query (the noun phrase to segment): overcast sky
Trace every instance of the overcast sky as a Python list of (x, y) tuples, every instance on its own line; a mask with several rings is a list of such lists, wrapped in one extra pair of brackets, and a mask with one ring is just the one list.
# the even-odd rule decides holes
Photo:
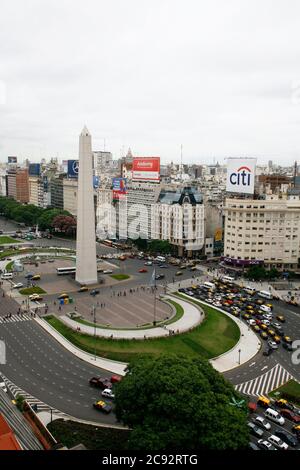
[(270, 159), (286, 165), (300, 158), (300, 3), (296, 0), (125, 0), (1, 0), (0, 23), (0, 161), (5, 161), (9, 154), (37, 161), (42, 157), (58, 156), (60, 160), (78, 155), (78, 136), (85, 123), (93, 136), (93, 150), (102, 150), (104, 145), (117, 158), (130, 147), (135, 156), (161, 156), (163, 162), (180, 160), (180, 145), (183, 144), (184, 162), (209, 163), (215, 159), (223, 164), (226, 156), (257, 156), (259, 164)]

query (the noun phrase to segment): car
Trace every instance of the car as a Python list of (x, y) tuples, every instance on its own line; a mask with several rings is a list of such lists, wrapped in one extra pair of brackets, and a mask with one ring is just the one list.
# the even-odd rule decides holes
[(18, 283), (14, 284), (12, 288), (14, 289), (18, 289), (23, 287), (23, 284), (21, 283)]
[(257, 444), (254, 444), (256, 443), (250, 441), (249, 444), (249, 449), (252, 450), (260, 450), (260, 449)]
[(41, 275), (39, 274), (34, 274), (36, 275), (32, 276), (31, 280), (35, 280), (33, 281), (40, 280), (41, 279)]
[(98, 410), (102, 411), (107, 414), (111, 412), (112, 410), (112, 406), (104, 401), (100, 400), (101, 401), (96, 401), (93, 405), (94, 408)]
[(65, 293), (60, 294), (57, 298), (58, 300), (65, 299), (69, 298), (69, 294)]
[[(159, 280), (165, 278), (165, 275), (163, 274), (158, 274), (155, 276), (155, 280)], [(192, 294), (194, 294), (193, 292)]]
[(76, 292), (85, 292), (89, 290), (87, 286), (83, 285), (85, 286), (81, 286), (79, 290)]
[(263, 450), (276, 450), (276, 448), (269, 442), (263, 439), (259, 439), (257, 442), (258, 447)]
[(32, 273), (27, 273), (25, 276), (26, 279), (30, 279), (35, 275)]
[(276, 335), (273, 337), (274, 342), (276, 342), (276, 344), (280, 344), (281, 340), (280, 336)]
[(43, 297), (39, 294), (33, 294), (29, 295), (29, 300), (34, 301), (39, 301), (43, 300)]
[(141, 273), (145, 273), (149, 271), (145, 268), (141, 268), (141, 270), (140, 268), (138, 272)]
[(262, 438), (264, 434), (264, 430), (254, 424), (253, 422), (248, 422), (247, 424), (249, 428), (250, 432), (250, 434), (252, 434), (257, 437)]
[(274, 336), (276, 335), (274, 330), (273, 330), (269, 328), (267, 331), (268, 335), (273, 337)]
[(0, 389), (2, 389), (6, 394), (8, 390), (7, 391), (7, 387), (5, 383), (6, 382), (0, 382)]
[(254, 302), (258, 305), (262, 305), (263, 304), (263, 300), (259, 299), (258, 299)]
[(153, 264), (153, 262), (151, 261), (147, 261), (143, 264), (146, 266), (152, 266)]
[(183, 271), (178, 271), (174, 274), (177, 276), (184, 274), (181, 272)]
[(285, 319), (284, 315), (278, 315), (277, 314), (276, 319), (282, 323), (286, 322), (285, 321)]
[(293, 347), (292, 344), (284, 342), (282, 343), (282, 347), (288, 351), (293, 351)]
[(279, 329), (282, 329), (282, 325), (280, 323), (276, 322), (272, 322), (271, 325), (275, 330), (275, 328)]
[(90, 291), (90, 295), (94, 296), (100, 294), (100, 290), (98, 289), (93, 289)]
[(286, 450), (288, 449), (288, 445), (284, 442), (277, 436), (273, 434), (272, 435), (268, 437), (268, 441), (277, 448), (281, 450)]
[(267, 340), (268, 338), (268, 336), (266, 332), (264, 331), (260, 331), (260, 335), (263, 340)]
[(256, 416), (254, 420), (254, 423), (258, 426), (266, 430), (270, 430), (271, 429), (271, 425), (270, 424), (264, 417), (260, 416)]
[(263, 356), (270, 356), (272, 354), (273, 350), (273, 349), (269, 347), (270, 348), (268, 348), (263, 352)]
[(292, 339), (288, 336), (283, 336), (282, 338), (283, 342), (290, 344), (292, 344)]
[(111, 274), (114, 272), (111, 270), (105, 270), (104, 269), (103, 274)]
[(261, 331), (259, 325), (255, 324), (254, 326), (253, 324), (253, 330), (258, 333)]
[(278, 346), (276, 342), (269, 339), (268, 342), (268, 344), (271, 349), (278, 349)]
[(300, 442), (300, 425), (294, 425), (292, 428), (292, 433), (296, 434), (297, 437)]
[(114, 399), (115, 397), (114, 393), (113, 393), (112, 389), (108, 388), (107, 388), (103, 390), (101, 394), (102, 396), (107, 398)]
[(168, 265), (164, 264), (162, 264), (157, 267), (162, 268), (164, 269), (168, 268)]
[(280, 413), (281, 413), (282, 416), (288, 419), (296, 424), (300, 424), (300, 416), (296, 414), (292, 411), (288, 409), (281, 409)]
[(94, 387), (103, 389), (103, 390), (107, 388), (112, 388), (112, 384), (108, 378), (94, 377), (93, 377), (89, 380), (89, 384)]
[(268, 398), (264, 396), (260, 396), (257, 401), (257, 405), (261, 406), (265, 408), (269, 408), (271, 402)]
[(270, 320), (263, 318), (262, 323), (268, 327), (270, 326)]
[(297, 440), (293, 435), (288, 432), (287, 432), (284, 430), (276, 430), (274, 434), (287, 444), (291, 446), (291, 447), (295, 447), (298, 445), (298, 441)]
[(119, 383), (122, 379), (122, 377), (118, 375), (112, 375), (110, 379), (110, 381), (112, 384), (117, 383)]

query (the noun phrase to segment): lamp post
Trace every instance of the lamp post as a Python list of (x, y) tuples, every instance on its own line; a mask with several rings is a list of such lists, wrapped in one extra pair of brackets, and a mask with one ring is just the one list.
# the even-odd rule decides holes
[(239, 356), (238, 363), (240, 366), (240, 361), (241, 349), (238, 350)]
[(94, 330), (94, 358), (96, 362), (96, 308), (94, 304), (93, 306), (93, 314)]

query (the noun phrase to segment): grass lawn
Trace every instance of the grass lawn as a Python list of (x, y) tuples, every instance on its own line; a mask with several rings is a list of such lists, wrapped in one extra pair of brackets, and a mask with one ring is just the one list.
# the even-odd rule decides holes
[(116, 451), (127, 450), (127, 444), (130, 431), (105, 427), (99, 427), (73, 421), (65, 421), (59, 418), (46, 426), (58, 442), (69, 448), (82, 443), (89, 450)]
[(12, 238), (8, 236), (0, 236), (0, 245), (7, 244), (15, 244), (20, 243), (20, 241)]
[(6, 266), (5, 268), (7, 272), (11, 272), (13, 269), (12, 270), (14, 262), (15, 261), (10, 261)]
[(112, 274), (114, 275), (110, 275), (110, 277), (116, 280), (120, 280), (118, 281), (129, 279), (130, 277), (129, 275), (125, 274)]
[(239, 329), (235, 322), (225, 315), (208, 306), (201, 306), (205, 312), (206, 317), (202, 324), (198, 326), (189, 332), (164, 338), (141, 340), (118, 340), (94, 337), (86, 334), (79, 333), (64, 325), (60, 320), (53, 316), (46, 317), (46, 321), (71, 342), (78, 347), (93, 354), (96, 347), (97, 355), (111, 359), (125, 362), (129, 362), (136, 354), (150, 354), (157, 355), (165, 353), (175, 353), (195, 357), (201, 356), (208, 359), (215, 357), (231, 349), (239, 339), (240, 333)]
[[(274, 390), (268, 394), (270, 396), (274, 398), (284, 398), (291, 402), (296, 403), (294, 404), (300, 405), (300, 384), (294, 380), (289, 380), (287, 383)], [(276, 391), (280, 393), (280, 395), (277, 395)]]
[(43, 294), (47, 292), (38, 286), (34, 286), (36, 287), (24, 288), (19, 290), (19, 292), (23, 295), (30, 295), (35, 293), (39, 294)]

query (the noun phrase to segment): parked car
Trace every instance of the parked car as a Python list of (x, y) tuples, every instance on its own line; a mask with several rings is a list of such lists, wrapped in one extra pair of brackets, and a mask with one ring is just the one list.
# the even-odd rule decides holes
[(300, 424), (300, 416), (296, 414), (292, 411), (288, 409), (281, 409), (280, 413), (281, 413), (282, 416), (288, 419), (294, 423), (296, 424)]
[(259, 439), (257, 443), (258, 447), (263, 450), (276, 450), (276, 448), (269, 442), (263, 439)]
[(103, 389), (103, 390), (107, 388), (112, 388), (112, 384), (108, 378), (94, 377), (93, 377), (89, 380), (89, 384), (94, 387)]
[(250, 430), (250, 434), (251, 434), (257, 437), (262, 438), (264, 434), (264, 430), (254, 424), (253, 422), (248, 422), (247, 424)]
[(291, 447), (295, 447), (298, 445), (298, 441), (293, 435), (288, 432), (284, 430), (276, 430), (274, 434), (287, 444), (291, 446)]
[(266, 430), (270, 430), (271, 429), (271, 425), (270, 424), (266, 419), (261, 416), (256, 416), (254, 420), (254, 423), (258, 426)]
[(110, 379), (110, 381), (112, 384), (117, 383), (119, 383), (122, 379), (122, 377), (118, 375), (112, 375)]
[(12, 288), (14, 289), (18, 289), (23, 287), (23, 284), (21, 283), (18, 283), (14, 284)]
[(103, 274), (111, 274), (114, 272), (111, 270), (105, 270), (104, 269)]
[(36, 280), (40, 280), (41, 279), (41, 275), (39, 274), (34, 274), (36, 275), (32, 276), (31, 280), (36, 281)]
[(141, 270), (140, 268), (138, 272), (141, 273), (145, 273), (149, 271), (145, 268), (141, 268)]
[(288, 445), (284, 442), (277, 436), (276, 435), (272, 435), (268, 437), (268, 441), (277, 448), (281, 450), (286, 450), (288, 449)]
[(81, 286), (78, 291), (79, 292), (84, 292), (88, 291), (88, 287), (86, 286)]
[(98, 289), (93, 289), (90, 291), (90, 295), (94, 296), (100, 294), (100, 290)]
[(39, 301), (43, 300), (43, 297), (39, 294), (33, 294), (29, 295), (29, 300), (34, 301)]
[(112, 408), (112, 406), (104, 401), (101, 400), (96, 402), (93, 405), (94, 408), (103, 412), (107, 414), (109, 414), (111, 412)]
[(277, 314), (276, 319), (282, 323), (286, 322), (285, 321), (285, 317), (282, 315), (278, 315)]
[(103, 390), (101, 394), (102, 396), (107, 398), (114, 399), (115, 397), (114, 393), (113, 393), (112, 389), (108, 388), (107, 388)]

